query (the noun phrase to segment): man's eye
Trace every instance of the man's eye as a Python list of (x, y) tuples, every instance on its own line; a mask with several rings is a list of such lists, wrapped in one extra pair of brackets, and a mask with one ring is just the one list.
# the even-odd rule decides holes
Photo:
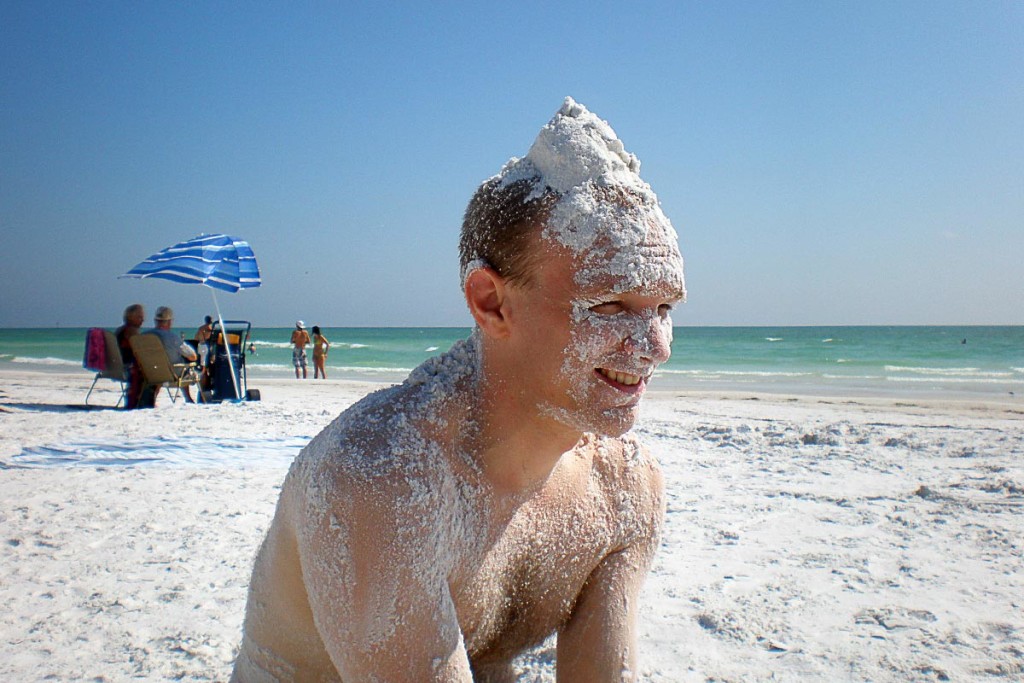
[(616, 301), (604, 302), (593, 306), (589, 309), (595, 313), (602, 315), (613, 315), (623, 311), (624, 310), (623, 303)]

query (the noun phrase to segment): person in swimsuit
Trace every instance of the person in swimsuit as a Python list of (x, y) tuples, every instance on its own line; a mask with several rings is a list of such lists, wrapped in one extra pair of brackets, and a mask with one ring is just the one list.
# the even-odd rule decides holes
[(293, 346), (293, 363), (295, 370), (296, 379), (300, 378), (300, 367), (301, 369), (301, 379), (307, 379), (307, 356), (305, 347), (311, 343), (310, 337), (302, 320), (296, 321), (296, 328), (292, 333), (290, 342)]
[(313, 349), (314, 379), (318, 378), (322, 378), (326, 379), (325, 364), (326, 357), (331, 343), (321, 333), (319, 326), (312, 326), (313, 338)]

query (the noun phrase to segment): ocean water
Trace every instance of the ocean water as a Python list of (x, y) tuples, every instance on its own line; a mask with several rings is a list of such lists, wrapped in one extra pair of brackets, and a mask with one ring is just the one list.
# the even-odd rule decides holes
[[(766, 391), (810, 395), (918, 395), (960, 397), (1006, 395), (1024, 396), (1024, 326), (907, 327), (842, 326), (830, 327), (676, 327), (672, 358), (655, 373), (653, 389)], [(327, 364), (328, 377), (396, 382), (424, 360), (443, 351), (470, 333), (469, 328), (322, 328), (332, 345)], [(85, 328), (27, 329), (0, 329), (0, 368), (89, 372), (82, 368)], [(258, 386), (259, 377), (292, 375), (289, 328), (254, 328), (251, 333), (252, 351), (245, 356), (250, 386)]]

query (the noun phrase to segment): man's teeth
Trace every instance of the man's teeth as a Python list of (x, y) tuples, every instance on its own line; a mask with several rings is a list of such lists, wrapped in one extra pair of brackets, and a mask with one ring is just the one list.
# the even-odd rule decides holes
[(638, 384), (642, 378), (641, 376), (609, 370), (604, 368), (598, 368), (598, 371), (605, 376), (613, 381), (621, 384), (630, 386)]

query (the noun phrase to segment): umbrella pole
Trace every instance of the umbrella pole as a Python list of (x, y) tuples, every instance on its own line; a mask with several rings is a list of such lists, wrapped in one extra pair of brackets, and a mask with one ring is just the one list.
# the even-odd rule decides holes
[[(225, 328), (224, 323), (216, 296), (214, 288), (210, 287), (210, 289), (225, 345), (227, 353), (227, 358), (233, 386), (236, 397), (239, 401), (242, 397), (240, 395), (237, 378), (233, 364), (230, 347), (230, 343), (227, 331)], [(240, 341), (240, 354), (245, 352), (241, 348), (241, 339)]]

